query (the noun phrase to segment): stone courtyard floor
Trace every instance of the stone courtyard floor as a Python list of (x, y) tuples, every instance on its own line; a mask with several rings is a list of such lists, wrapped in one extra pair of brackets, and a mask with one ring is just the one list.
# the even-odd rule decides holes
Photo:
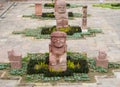
[[(15, 3), (11, 2), (5, 3), (3, 9), (0, 10), (0, 20), (0, 62), (4, 63), (5, 62), (9, 62), (7, 52), (12, 49), (16, 50), (21, 53), (24, 57), (27, 53), (35, 53), (42, 52), (40, 53), (48, 52), (49, 50), (48, 46), (50, 41), (49, 39), (41, 39), (37, 40), (31, 37), (26, 37), (22, 35), (13, 35), (12, 32), (14, 31), (18, 31), (23, 30), (26, 28), (35, 28), (39, 26), (47, 26), (51, 25), (51, 26), (56, 24), (55, 20), (43, 20), (37, 19), (23, 18), (22, 15), (29, 15), (34, 14), (34, 7), (31, 7), (34, 5), (35, 1), (23, 1), (21, 2), (17, 2)], [(93, 27), (102, 29), (103, 33), (104, 34), (98, 34), (94, 37), (86, 37), (86, 39), (71, 40), (67, 40), (67, 42), (68, 48), (67, 46), (68, 51), (82, 52), (83, 51), (88, 53), (88, 56), (92, 57), (96, 57), (98, 54), (98, 50), (101, 49), (105, 49), (107, 52), (108, 56), (108, 60), (114, 62), (120, 62), (120, 10), (115, 10), (107, 8), (104, 8), (92, 7), (93, 2), (94, 3), (100, 3), (97, 1), (69, 1), (67, 0), (67, 2), (88, 5), (88, 14), (91, 14), (91, 17), (88, 17), (88, 27)], [(34, 86), (33, 87), (67, 87), (67, 86), (72, 87), (120, 87), (120, 71), (116, 71), (118, 72), (115, 72), (115, 77), (107, 78), (103, 76), (104, 77), (96, 77), (97, 79), (97, 83), (58, 83), (58, 84), (54, 86), (48, 83), (49, 84), (38, 83)], [(17, 81), (5, 80), (0, 79), (0, 87), (16, 87)], [(75, 18), (75, 20), (69, 20), (69, 24), (72, 25), (81, 25), (81, 18)], [(81, 12), (81, 8), (72, 8), (66, 11)], [(50, 12), (55, 11), (52, 9), (43, 9), (43, 12)], [(7, 9), (9, 10), (3, 15), (1, 14)], [(117, 1), (113, 1), (115, 2), (120, 2), (119, 0)], [(49, 1), (42, 1), (44, 3)], [(30, 87), (32, 87), (33, 86), (27, 86)], [(28, 87), (24, 86), (22, 87)]]

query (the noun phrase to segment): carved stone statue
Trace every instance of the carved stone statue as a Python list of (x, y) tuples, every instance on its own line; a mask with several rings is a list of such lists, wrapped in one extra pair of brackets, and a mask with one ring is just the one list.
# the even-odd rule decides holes
[(57, 26), (57, 30), (59, 30), (59, 28), (66, 27), (68, 27), (68, 15), (66, 11), (66, 5), (65, 0), (57, 0), (55, 4), (55, 15)]
[(87, 6), (83, 6), (82, 11), (83, 11), (82, 20), (82, 30), (87, 29)]
[(67, 68), (66, 61), (67, 63), (66, 56), (66, 51), (67, 47), (66, 42), (66, 33), (58, 31), (56, 31), (52, 33), (51, 36), (51, 43), (49, 45), (49, 54), (50, 52), (49, 57), (49, 69), (51, 69), (55, 71), (65, 71)]
[(107, 55), (105, 51), (100, 50), (99, 53), (98, 57), (96, 59), (96, 66), (99, 66), (104, 68), (108, 68), (108, 62)]

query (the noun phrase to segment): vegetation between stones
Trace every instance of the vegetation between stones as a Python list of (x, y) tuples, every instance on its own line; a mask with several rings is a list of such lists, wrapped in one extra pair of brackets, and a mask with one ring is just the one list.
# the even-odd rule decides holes
[(56, 72), (53, 71), (55, 70), (49, 70), (48, 67), (49, 62), (48, 61), (49, 55), (47, 54), (37, 54), (33, 55), (33, 53), (28, 64), (27, 71), (28, 74), (35, 74), (42, 73), (46, 76), (48, 77), (55, 76), (61, 76), (59, 77), (64, 76), (70, 76), (74, 74), (72, 73), (88, 73), (89, 71), (87, 62), (86, 58), (87, 60), (87, 57), (81, 54), (77, 53), (73, 53), (69, 52), (68, 54), (67, 52), (67, 71), (61, 72), (62, 71)]
[[(36, 37), (34, 38), (39, 39), (46, 39), (50, 38), (50, 34), (57, 29), (56, 28), (55, 26), (47, 26), (45, 27), (39, 27), (35, 29), (26, 29), (22, 31), (14, 31), (11, 33), (16, 34), (22, 34), (26, 36)], [(67, 38), (72, 39), (77, 39), (84, 38), (86, 36), (95, 36), (96, 33), (102, 33), (102, 30), (100, 29), (94, 28), (90, 28), (89, 27), (88, 32), (81, 32), (81, 28), (78, 26), (70, 26), (66, 28), (61, 28), (60, 31), (65, 32), (68, 34), (67, 37)]]
[(103, 3), (99, 4), (93, 4), (94, 7), (98, 7), (107, 8), (116, 9), (120, 9), (120, 3)]
[[(0, 70), (7, 70), (10, 75), (21, 76), (23, 76), (22, 77), (24, 81), (35, 82), (44, 82), (61, 81), (71, 81), (69, 82), (84, 81), (91, 82), (93, 79), (95, 75), (104, 75), (104, 74), (108, 75), (112, 75), (112, 70), (115, 69), (120, 69), (120, 63), (109, 62), (108, 69), (107, 69), (100, 67), (96, 67), (96, 63), (94, 59), (93, 58), (89, 58), (83, 53), (79, 53), (67, 52), (67, 64), (68, 70), (65, 72), (56, 72), (48, 71), (48, 62), (49, 64), (48, 58), (49, 54), (47, 53), (32, 53), (28, 53), (28, 55), (22, 59), (22, 68), (20, 69), (11, 69), (9, 64), (0, 64)], [(4, 65), (4, 69), (3, 67)]]
[[(42, 16), (36, 16), (35, 14), (29, 15), (23, 15), (22, 17), (36, 19), (45, 19), (46, 20), (51, 19), (55, 19), (55, 17), (54, 12), (45, 12), (47, 13), (42, 13)], [(69, 19), (73, 19), (75, 17), (82, 17), (82, 15), (83, 14), (79, 13), (68, 12), (68, 15)], [(90, 16), (90, 14), (87, 15)]]
[[(67, 3), (66, 6), (68, 8), (73, 8), (82, 7), (82, 5), (76, 4), (71, 4)], [(44, 8), (54, 8), (54, 3), (45, 3), (44, 6)]]

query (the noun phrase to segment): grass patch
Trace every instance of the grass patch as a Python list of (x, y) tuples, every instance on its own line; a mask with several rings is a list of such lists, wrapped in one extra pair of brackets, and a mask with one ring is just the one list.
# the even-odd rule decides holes
[(98, 7), (107, 8), (116, 9), (120, 9), (120, 3), (103, 3), (99, 4), (93, 4), (93, 7)]
[[(56, 28), (55, 26), (47, 26), (45, 27), (39, 27), (35, 29), (26, 29), (22, 31), (14, 31), (11, 33), (16, 34), (21, 34), (28, 37), (34, 37), (36, 39), (49, 39), (50, 38), (50, 34), (57, 29)], [(59, 30), (67, 33), (67, 38), (70, 39), (78, 39), (85, 38), (85, 36), (91, 36), (89, 37), (94, 36), (98, 33), (102, 33), (102, 31), (103, 30), (99, 29), (95, 28), (97, 29), (93, 28), (92, 30), (92, 28), (88, 30), (88, 32), (83, 33), (85, 32), (81, 32), (81, 28), (78, 26), (70, 26), (67, 28), (62, 28)]]

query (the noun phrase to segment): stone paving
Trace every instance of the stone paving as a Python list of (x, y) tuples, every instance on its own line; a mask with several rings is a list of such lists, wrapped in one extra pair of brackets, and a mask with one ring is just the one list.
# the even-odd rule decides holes
[[(50, 40), (48, 39), (43, 39), (37, 40), (31, 37), (25, 37), (22, 35), (13, 35), (12, 32), (14, 31), (23, 30), (26, 28), (35, 28), (39, 26), (50, 26), (56, 25), (56, 24), (55, 20), (40, 20), (36, 19), (22, 18), (22, 15), (32, 14), (36, 13), (34, 11), (34, 7), (31, 6), (33, 6), (35, 2), (33, 1), (28, 1), (24, 2), (18, 2), (10, 8), (4, 16), (4, 18), (0, 18), (0, 62), (9, 62), (8, 59), (7, 52), (12, 49), (14, 49), (22, 53), (23, 57), (24, 56), (28, 53), (33, 52), (33, 53), (38, 52), (43, 52), (41, 53), (48, 52), (48, 47)], [(98, 54), (98, 50), (103, 48), (104, 49), (107, 51), (109, 61), (118, 62), (120, 61), (120, 21), (119, 23), (120, 17), (120, 11), (118, 10), (114, 10), (106, 8), (96, 8), (92, 7), (92, 3), (100, 3), (97, 1), (78, 1), (69, 1), (72, 3), (88, 4), (88, 14), (90, 14), (93, 16), (89, 17), (88, 18), (88, 27), (94, 27), (101, 28), (103, 32), (103, 34), (98, 34), (94, 37), (86, 37), (86, 39), (72, 40), (67, 40), (68, 50), (69, 51), (81, 52), (84, 51), (88, 53), (88, 56), (92, 57), (96, 57)], [(112, 78), (112, 80), (110, 79), (105, 78), (101, 80), (99, 79), (100, 83), (98, 86), (96, 83), (88, 84), (84, 84), (81, 86), (81, 84), (80, 84), (73, 86), (70, 84), (69, 86), (72, 87), (119, 87), (120, 84), (119, 83), (120, 77), (119, 79), (120, 72), (114, 75), (117, 75), (117, 78)], [(75, 18), (75, 20), (70, 20), (69, 23), (71, 25), (81, 25), (81, 18)], [(81, 12), (81, 8), (70, 8), (72, 9), (68, 9), (68, 11)], [(52, 12), (53, 10), (54, 9), (48, 10), (50, 9), (43, 9), (43, 12)], [(60, 84), (59, 87), (64, 87), (65, 87), (69, 85), (60, 86)], [(1, 12), (6, 9), (2, 9), (0, 12)], [(42, 86), (35, 86), (38, 87), (44, 87)], [(47, 2), (48, 1), (44, 1), (43, 3)], [(120, 2), (120, 1), (116, 1), (116, 2)], [(115, 82), (112, 84), (110, 83)], [(58, 87), (59, 86), (55, 86), (56, 87)]]
[(17, 80), (1, 80), (0, 78), (0, 87), (17, 87), (18, 83)]

